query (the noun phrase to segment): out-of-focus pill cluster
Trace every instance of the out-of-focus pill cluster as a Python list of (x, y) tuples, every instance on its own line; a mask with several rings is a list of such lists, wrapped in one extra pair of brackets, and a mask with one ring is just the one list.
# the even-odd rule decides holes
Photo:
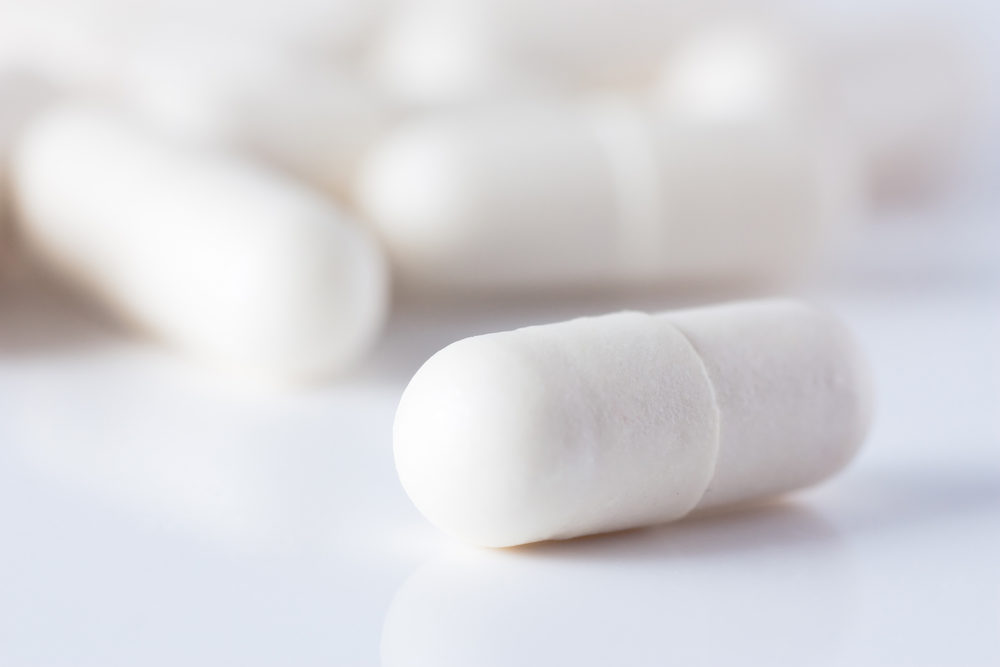
[(331, 377), (361, 360), (379, 335), (392, 297), (420, 300), (617, 290), (686, 292), (726, 284), (783, 284), (806, 271), (864, 219), (867, 208), (918, 198), (943, 187), (962, 159), (974, 100), (970, 61), (945, 27), (917, 16), (890, 15), (879, 21), (777, 0), (686, 2), (675, 0), (314, 0), (201, 3), (190, 0), (3, 0), (0, 4), (0, 171), (5, 274), (28, 265), (81, 290), (156, 339), (216, 366), (277, 381)]

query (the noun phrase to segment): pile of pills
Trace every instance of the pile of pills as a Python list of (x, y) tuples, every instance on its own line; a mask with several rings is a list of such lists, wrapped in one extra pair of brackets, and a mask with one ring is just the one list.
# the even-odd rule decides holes
[[(99, 301), (152, 338), (215, 366), (280, 383), (322, 380), (356, 365), (379, 337), (394, 292), (411, 298), (629, 289), (687, 291), (708, 285), (781, 284), (813, 263), (881, 197), (926, 189), (958, 161), (969, 98), (958, 53), (927, 25), (860, 29), (770, 3), (573, 0), (296, 0), (290, 3), (204, 3), (42, 0), (0, 4), (0, 262), (11, 265), (13, 252)], [(629, 527), (788, 490), (817, 481), (842, 466), (861, 441), (869, 418), (865, 374), (848, 336), (836, 320), (799, 303), (765, 302), (651, 316), (623, 313), (465, 340), (444, 349), (421, 369), (403, 398), (395, 428), (400, 477), (416, 503), (435, 523), (473, 542), (500, 546)]]

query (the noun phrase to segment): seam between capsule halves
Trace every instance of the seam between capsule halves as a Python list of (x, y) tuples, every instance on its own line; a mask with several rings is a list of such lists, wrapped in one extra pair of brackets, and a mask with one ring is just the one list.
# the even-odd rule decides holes
[(697, 347), (686, 333), (677, 325), (667, 319), (667, 324), (671, 327), (680, 335), (690, 348), (696, 357), (703, 376), (708, 386), (711, 396), (715, 420), (714, 439), (711, 457), (710, 469), (705, 479), (704, 487), (696, 500), (683, 516), (687, 516), (698, 507), (705, 496), (715, 477), (721, 446), (722, 416), (716, 388), (709, 373), (703, 357)]

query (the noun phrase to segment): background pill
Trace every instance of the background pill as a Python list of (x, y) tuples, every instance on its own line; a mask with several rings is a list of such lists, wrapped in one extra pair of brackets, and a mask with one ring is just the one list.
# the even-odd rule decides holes
[(53, 267), (111, 305), (124, 317), (160, 338), (216, 364), (271, 379), (301, 379), (341, 369), (360, 357), (379, 330), (386, 304), (386, 274), (381, 254), (367, 234), (328, 202), (265, 168), (227, 155), (170, 143), (110, 114), (83, 108), (64, 108), (49, 112), (31, 125), (14, 153), (14, 187), (23, 233), (36, 253)]
[(119, 69), (114, 88), (114, 97), (159, 128), (185, 138), (241, 151), (266, 161), (342, 199), (348, 196), (358, 163), (370, 144), (385, 131), (393, 115), (388, 103), (367, 84), (344, 68), (294, 55), (287, 50), (265, 49), (257, 40), (193, 31), (187, 26), (161, 29), (139, 46)]
[(794, 13), (785, 20), (728, 20), (692, 31), (671, 49), (651, 93), (659, 108), (712, 114), (721, 117), (752, 113), (777, 119), (793, 112), (810, 114), (854, 146), (867, 191), (874, 201), (897, 200), (942, 188), (961, 164), (975, 119), (975, 80), (968, 53), (946, 28), (912, 17), (879, 22), (877, 30), (868, 23), (827, 17), (826, 22)]
[(488, 546), (504, 546), (640, 526), (680, 518), (694, 509), (758, 499), (811, 484), (839, 470), (855, 452), (868, 427), (870, 409), (866, 370), (847, 331), (833, 317), (797, 302), (773, 300), (651, 315), (628, 312), (469, 338), (450, 345), (429, 360), (414, 377), (400, 401), (394, 429), (394, 448), (399, 479), (415, 504), (433, 523), (467, 541)]
[(399, 101), (424, 108), (493, 100), (526, 93), (567, 94), (595, 88), (638, 89), (648, 84), (669, 46), (687, 29), (707, 20), (723, 6), (733, 4), (727, 0), (711, 0), (697, 5), (669, 0), (665, 2), (585, 0), (538, 2), (529, 0), (402, 0), (389, 15), (381, 32), (377, 34), (366, 61), (368, 73)]
[(494, 106), (411, 123), (378, 142), (360, 170), (358, 200), (392, 256), (401, 283), (415, 291), (506, 291), (744, 280), (761, 280), (792, 273), (810, 261), (855, 207), (856, 188), (848, 168), (849, 157), (813, 126), (794, 118), (747, 118), (734, 123), (681, 115), (663, 117), (616, 97), (595, 99), (583, 107), (566, 103), (526, 102)]

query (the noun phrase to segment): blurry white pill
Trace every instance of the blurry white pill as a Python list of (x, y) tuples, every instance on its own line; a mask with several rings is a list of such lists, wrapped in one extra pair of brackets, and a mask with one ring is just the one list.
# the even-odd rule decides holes
[(418, 371), (403, 394), (394, 423), (394, 447), (397, 472), (410, 498), (431, 522), (466, 541), (487, 546), (505, 546), (629, 528), (681, 518), (692, 511), (768, 497), (816, 483), (841, 469), (855, 453), (868, 428), (871, 406), (867, 370), (848, 331), (832, 316), (795, 301), (767, 300), (651, 315), (627, 312), (462, 339), (437, 353)]
[(406, 107), (431, 108), (501, 99), (511, 95), (542, 91), (558, 87), (543, 67), (520, 60), (498, 20), (493, 3), (481, 0), (407, 0), (400, 3), (374, 42), (367, 59), (366, 69), (371, 79), (395, 101)]
[(603, 87), (629, 88), (647, 84), (673, 40), (691, 26), (700, 22), (730, 0), (713, 0), (694, 5), (678, 1), (616, 0), (402, 0), (374, 42), (367, 62), (374, 78), (398, 99), (409, 104), (428, 106), (447, 105), (508, 97), (526, 93), (561, 93)]
[(221, 48), (239, 41), (255, 44), (259, 53), (284, 53), (318, 65), (336, 63), (348, 65), (359, 56), (393, 0), (291, 0), (279, 3), (218, 0), (208, 3), (198, 0), (89, 0), (82, 2), (75, 0), (0, 0), (0, 69), (7, 65), (26, 67), (49, 78), (62, 87), (80, 89), (87, 93), (106, 91), (115, 84), (123, 68), (162, 39), (163, 32), (173, 32), (179, 37), (178, 54), (187, 46), (203, 51), (196, 42), (209, 34), (217, 38)]
[(743, 11), (744, 3), (728, 0), (705, 0), (695, 3), (670, 0), (530, 0), (494, 0), (501, 25), (509, 32), (511, 40), (527, 62), (541, 64), (582, 86), (632, 86), (646, 83), (673, 42), (685, 33), (724, 12)]
[(961, 166), (975, 123), (976, 92), (972, 62), (962, 43), (944, 27), (934, 23), (919, 24), (897, 21), (887, 25), (879, 23), (879, 29), (865, 28), (817, 40), (814, 44), (825, 77), (830, 81), (830, 104), (843, 118), (849, 130), (861, 147), (871, 193), (878, 199), (892, 201), (911, 199), (941, 189)]
[(386, 273), (381, 253), (368, 234), (322, 198), (271, 171), (233, 157), (171, 143), (113, 116), (90, 109), (66, 108), (51, 111), (30, 125), (14, 153), (14, 192), (25, 238), (45, 260), (117, 309), (121, 315), (159, 337), (208, 361), (266, 379), (287, 380), (306, 379), (347, 367), (367, 350), (380, 328), (386, 305)]
[(758, 20), (734, 20), (693, 31), (678, 42), (668, 55), (652, 89), (653, 102), (661, 113), (686, 117), (712, 118), (721, 121), (748, 118), (778, 117), (817, 112), (816, 82), (812, 80), (810, 65), (805, 63), (797, 41), (772, 23)]
[(859, 22), (801, 20), (797, 21), (749, 20), (723, 22), (694, 31), (672, 49), (653, 91), (656, 104), (662, 112), (711, 114), (721, 118), (743, 114), (811, 114), (842, 135), (844, 140), (854, 145), (867, 190), (878, 198), (909, 196), (940, 183), (960, 159), (971, 104), (970, 85), (961, 52), (946, 32), (898, 20), (879, 22), (877, 29)]
[(263, 48), (281, 48), (320, 62), (350, 62), (364, 49), (388, 11), (397, 0), (289, 0), (285, 2), (246, 2), (239, 0), (217, 0), (209, 4), (199, 0), (168, 0), (160, 3), (159, 12), (151, 17), (161, 23), (167, 18), (189, 27), (204, 26), (222, 38), (236, 34), (258, 40)]
[(255, 41), (175, 29), (164, 29), (136, 49), (130, 60), (121, 66), (117, 93), (129, 106), (164, 129), (199, 141), (222, 144), (255, 155), (341, 197), (346, 196), (362, 155), (389, 124), (392, 115), (388, 105), (359, 79), (334, 68), (284, 54)]
[(0, 69), (7, 67), (29, 72), (51, 81), (61, 89), (93, 91), (105, 85), (109, 74), (124, 57), (130, 39), (134, 38), (125, 5), (115, 0), (92, 0), (84, 3), (71, 0), (34, 0), (30, 2), (15, 2), (0, 2)]
[(586, 108), (554, 103), (505, 104), (417, 121), (390, 134), (373, 149), (360, 170), (358, 199), (392, 256), (401, 284), (416, 291), (468, 291), (511, 290), (771, 279), (793, 273), (814, 258), (837, 224), (850, 217), (855, 199), (853, 172), (830, 138), (791, 118), (755, 118), (731, 124), (700, 118), (660, 119), (624, 101), (607, 99)]

